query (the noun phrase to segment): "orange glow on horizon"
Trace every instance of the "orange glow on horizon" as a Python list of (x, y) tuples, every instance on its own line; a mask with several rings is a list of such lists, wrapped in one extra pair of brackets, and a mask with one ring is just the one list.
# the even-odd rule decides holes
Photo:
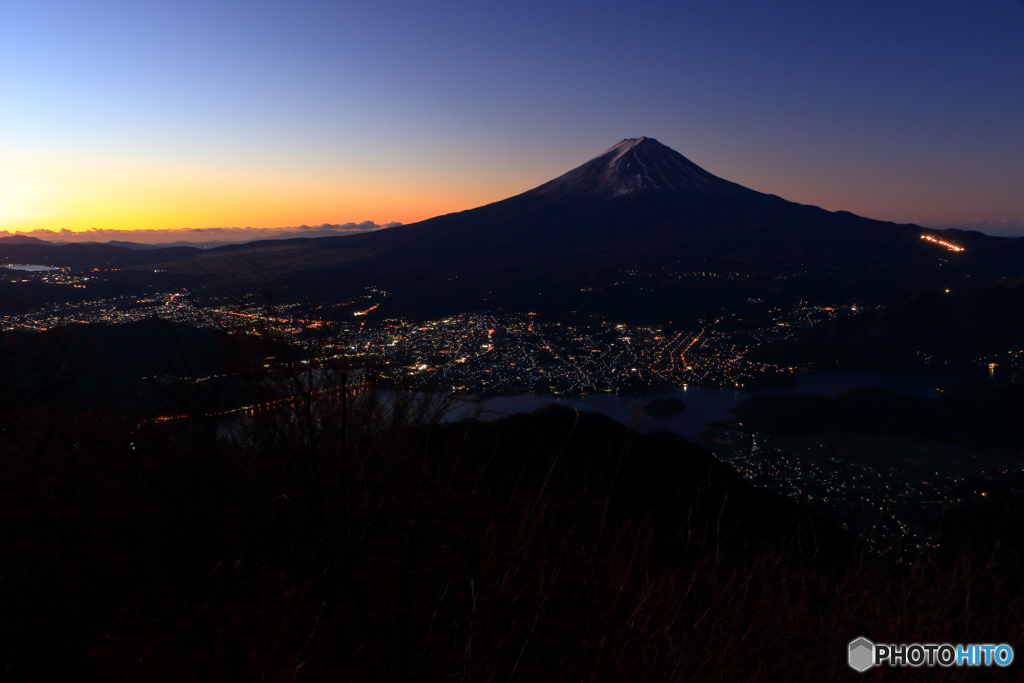
[(399, 222), (407, 224), (493, 202), (515, 193), (496, 179), (489, 182), (464, 178), (455, 171), (422, 178), (403, 172), (357, 173), (333, 169), (323, 172), (313, 169), (301, 174), (230, 167), (193, 167), (178, 163), (137, 164), (130, 160), (84, 155), (71, 161), (54, 153), (33, 157), (15, 154), (4, 162), (10, 167), (0, 175), (0, 232), (69, 231), (195, 230), (231, 227), (274, 228), (370, 221), (380, 224)]
[(140, 203), (94, 200), (51, 205), (48, 211), (8, 218), (0, 215), (0, 232), (25, 233), (40, 230), (82, 233), (93, 230), (130, 232), (140, 230), (172, 231), (251, 227), (265, 229), (309, 225), (357, 223), (368, 220), (380, 224), (395, 222), (410, 224), (437, 216), (477, 207), (495, 200), (488, 198), (467, 198), (406, 195), (397, 195), (387, 200), (364, 199), (353, 201), (339, 201), (332, 197), (311, 196), (301, 201), (263, 197), (243, 198), (226, 197), (222, 202), (200, 201), (190, 206), (184, 202), (172, 207), (160, 202), (145, 206)]

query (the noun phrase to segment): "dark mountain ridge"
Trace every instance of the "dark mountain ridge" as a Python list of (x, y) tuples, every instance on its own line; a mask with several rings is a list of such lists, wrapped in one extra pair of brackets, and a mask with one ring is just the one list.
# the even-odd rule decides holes
[(191, 258), (204, 250), (190, 247), (175, 247), (147, 250), (141, 250), (119, 246), (90, 242), (81, 243), (55, 244), (40, 240), (29, 242), (11, 242), (0, 244), (0, 260), (9, 263), (22, 263), (60, 267), (85, 268), (122, 268), (163, 263)]
[(50, 243), (44, 240), (31, 236), (14, 234), (16, 235), (6, 235), (0, 238), (0, 244), (28, 244), (45, 245)]

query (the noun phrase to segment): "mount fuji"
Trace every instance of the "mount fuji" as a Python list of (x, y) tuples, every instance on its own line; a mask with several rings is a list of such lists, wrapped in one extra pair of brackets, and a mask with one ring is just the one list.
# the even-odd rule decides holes
[[(318, 298), (343, 297), (371, 286), (393, 294), (379, 309), (381, 315), (429, 316), (474, 310), (536, 311), (557, 317), (596, 315), (638, 321), (677, 320), (741, 308), (749, 298), (780, 305), (805, 299), (833, 302), (898, 300), (922, 290), (983, 285), (1002, 276), (1018, 274), (1024, 263), (1024, 242), (959, 231), (941, 231), (868, 219), (846, 212), (832, 212), (752, 190), (712, 174), (651, 137), (625, 139), (579, 167), (522, 194), (484, 206), (370, 234), (333, 238), (256, 243), (256, 251), (305, 291), (316, 282)], [(957, 253), (922, 238), (926, 234), (964, 249)], [(221, 256), (212, 249), (198, 258), (209, 267)]]
[(585, 164), (524, 194), (524, 197), (576, 197), (594, 200), (610, 199), (636, 193), (653, 192), (672, 194), (691, 194), (709, 197), (727, 197), (753, 192), (743, 187), (717, 177), (701, 168), (682, 155), (652, 138), (641, 137), (624, 140)]
[[(290, 282), (290, 292), (307, 300), (342, 301), (371, 289), (390, 293), (372, 315), (426, 317), (478, 310), (533, 311), (550, 317), (595, 316), (622, 321), (653, 322), (715, 316), (720, 312), (742, 310), (749, 300), (784, 306), (801, 301), (890, 303), (921, 291), (982, 287), (1002, 277), (1024, 274), (1024, 240), (990, 237), (977, 232), (943, 231), (864, 218), (845, 211), (833, 212), (755, 191), (714, 175), (651, 137), (627, 138), (578, 167), (529, 191), (485, 206), (381, 231), (350, 236), (253, 242), (249, 247)], [(105, 246), (103, 263), (150, 272), (158, 262), (171, 273), (225, 271), (225, 262), (237, 257), (234, 248), (148, 251), (144, 260)], [(63, 259), (99, 257), (62, 246)], [(5, 250), (45, 249), (12, 245)]]

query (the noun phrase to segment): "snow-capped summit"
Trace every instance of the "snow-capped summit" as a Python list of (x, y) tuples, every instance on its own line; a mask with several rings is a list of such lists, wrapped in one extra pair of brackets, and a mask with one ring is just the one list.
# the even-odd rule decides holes
[(625, 139), (585, 164), (527, 193), (539, 196), (582, 196), (593, 199), (604, 199), (640, 192), (657, 192), (679, 194), (721, 194), (747, 190), (735, 184), (717, 177), (701, 168), (682, 155), (652, 138), (640, 137)]

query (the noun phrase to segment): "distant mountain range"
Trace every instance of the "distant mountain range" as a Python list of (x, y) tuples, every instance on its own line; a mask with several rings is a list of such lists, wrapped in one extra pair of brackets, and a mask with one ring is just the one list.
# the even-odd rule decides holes
[[(555, 317), (597, 315), (632, 321), (657, 321), (709, 316), (743, 307), (749, 298), (778, 306), (801, 300), (892, 302), (921, 291), (982, 286), (1001, 277), (1024, 274), (1024, 241), (955, 230), (942, 231), (863, 218), (847, 212), (832, 212), (755, 191), (715, 176), (651, 137), (624, 140), (580, 167), (523, 194), (485, 206), (382, 231), (338, 237), (253, 242), (244, 249), (272, 262), (275, 272), (288, 278), (294, 296), (338, 301), (372, 286), (392, 294), (377, 312), (383, 316), (432, 316), (472, 310), (534, 311)], [(0, 246), (0, 258), (34, 259), (47, 265), (78, 265), (95, 258), (126, 268), (160, 268), (183, 274), (225, 269), (236, 254), (230, 246), (199, 251), (181, 247), (140, 253), (110, 246), (69, 245), (47, 250), (28, 244)]]
[(19, 244), (48, 245), (53, 244), (49, 242), (35, 237), (24, 235), (8, 235), (6, 236), (0, 237), (0, 244), (4, 244), (8, 245)]
[(9, 235), (0, 237), (0, 244), (11, 245), (61, 246), (67, 244), (103, 245), (136, 250), (145, 250), (160, 249), (172, 247), (188, 247), (202, 249), (214, 248), (235, 243), (231, 241), (202, 242), (180, 241), (152, 244), (118, 240), (112, 240), (105, 242), (90, 241), (78, 242), (50, 241), (27, 235)]
[[(30, 244), (42, 246), (57, 246), (71, 244), (99, 244), (136, 250), (146, 250), (182, 247), (208, 249), (232, 245), (238, 246), (257, 241), (303, 238), (339, 237), (391, 227), (396, 224), (377, 225), (370, 222), (358, 225), (353, 223), (334, 227), (327, 225), (323, 226), (276, 229), (256, 229), (257, 236), (250, 235), (228, 239), (195, 241), (191, 240), (177, 240), (155, 243), (120, 240), (99, 241), (95, 240), (77, 241), (56, 239), (52, 240), (44, 239), (31, 235), (15, 234), (0, 237), (0, 244)], [(167, 231), (179, 234), (186, 231)]]

